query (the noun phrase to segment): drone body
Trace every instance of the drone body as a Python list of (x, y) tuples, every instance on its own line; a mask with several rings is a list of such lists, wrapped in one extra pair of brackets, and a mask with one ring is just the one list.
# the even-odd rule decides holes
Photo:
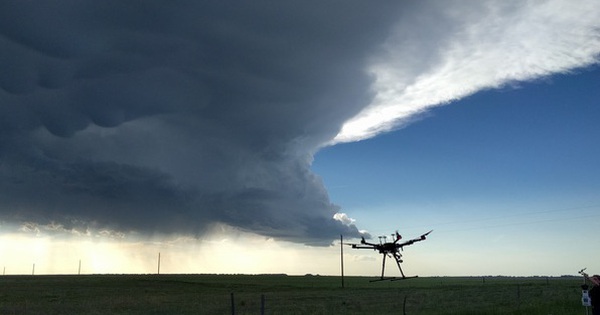
[[(403, 256), (400, 252), (404, 246), (412, 245), (416, 242), (425, 240), (426, 238), (432, 231), (431, 229), (430, 231), (421, 235), (420, 237), (403, 242), (399, 242), (402, 238), (398, 232), (397, 232), (391, 236), (396, 238), (394, 242), (385, 242), (386, 237), (380, 237), (380, 242), (379, 244), (367, 242), (363, 237), (360, 244), (346, 244), (352, 246), (353, 249), (372, 249), (377, 251), (383, 255), (383, 259), (382, 270), (380, 279), (374, 280), (372, 281), (392, 280), (392, 281), (418, 277), (416, 276), (405, 276), (400, 264), (403, 262), (401, 258)], [(385, 278), (384, 275), (386, 257), (394, 258), (400, 271), (402, 278), (392, 277)]]

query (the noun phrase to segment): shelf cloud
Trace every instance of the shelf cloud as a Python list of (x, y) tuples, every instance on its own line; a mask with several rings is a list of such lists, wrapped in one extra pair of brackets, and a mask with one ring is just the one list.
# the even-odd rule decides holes
[(593, 1), (467, 2), (331, 1), (245, 1), (234, 3), (219, 1), (11, 1), (0, 4), (0, 212), (0, 222), (59, 226), (64, 230), (109, 229), (124, 232), (202, 235), (217, 223), (273, 238), (318, 245), (328, 244), (342, 234), (355, 237), (362, 235), (355, 222), (331, 202), (320, 178), (310, 168), (314, 154), (325, 145), (365, 139), (402, 126), (422, 112), (481, 90), (561, 72), (596, 63), (600, 52), (600, 11)]

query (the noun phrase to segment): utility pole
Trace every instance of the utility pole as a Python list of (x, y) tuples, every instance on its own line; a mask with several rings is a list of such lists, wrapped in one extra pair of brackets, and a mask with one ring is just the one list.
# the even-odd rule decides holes
[(158, 254), (158, 267), (157, 274), (160, 275), (160, 258), (161, 260), (160, 251)]
[(344, 272), (343, 255), (343, 236), (341, 233), (340, 238), (340, 248), (341, 270), (341, 274), (342, 288), (344, 288)]
[(78, 275), (80, 275), (81, 269), (81, 258), (79, 261), (78, 271)]

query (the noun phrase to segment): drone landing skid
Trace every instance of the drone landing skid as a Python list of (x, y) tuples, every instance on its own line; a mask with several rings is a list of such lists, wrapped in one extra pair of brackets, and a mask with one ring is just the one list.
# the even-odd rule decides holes
[(419, 277), (417, 276), (410, 276), (406, 277), (387, 277), (371, 280), (368, 282), (372, 282), (387, 281), (397, 281), (411, 279)]
[(391, 281), (396, 281), (409, 279), (418, 278), (418, 276), (407, 276), (409, 277), (404, 277), (391, 279)]
[(369, 282), (373, 282), (386, 281), (388, 280), (392, 281), (392, 280), (397, 278), (395, 277), (385, 277), (387, 278), (382, 278), (370, 280)]

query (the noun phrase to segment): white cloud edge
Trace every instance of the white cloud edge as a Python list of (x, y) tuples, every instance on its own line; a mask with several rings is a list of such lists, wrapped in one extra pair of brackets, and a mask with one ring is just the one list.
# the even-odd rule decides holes
[(600, 58), (600, 7), (593, 1), (581, 1), (577, 2), (556, 0), (545, 2), (528, 2), (514, 10), (491, 2), (487, 3), (479, 14), (470, 14), (458, 32), (443, 34), (444, 43), (433, 43), (440, 55), (439, 62), (427, 68), (416, 68), (406, 65), (406, 52), (402, 50), (403, 45), (408, 45), (400, 35), (406, 25), (400, 24), (386, 44), (387, 52), (371, 64), (367, 70), (376, 79), (372, 86), (375, 96), (371, 104), (356, 116), (345, 123), (341, 130), (329, 145), (363, 140), (401, 127), (411, 121), (415, 116), (436, 106), (440, 106), (486, 89), (497, 88), (516, 81), (527, 81), (554, 74), (564, 73), (598, 63)]

